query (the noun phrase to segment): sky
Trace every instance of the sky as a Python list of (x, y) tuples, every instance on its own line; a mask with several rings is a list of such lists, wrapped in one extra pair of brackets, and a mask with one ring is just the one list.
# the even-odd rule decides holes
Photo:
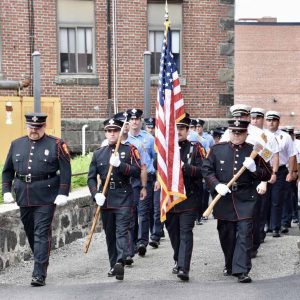
[(266, 16), (277, 17), (277, 22), (300, 22), (300, 0), (235, 0), (235, 20), (238, 20), (240, 18), (260, 18)]

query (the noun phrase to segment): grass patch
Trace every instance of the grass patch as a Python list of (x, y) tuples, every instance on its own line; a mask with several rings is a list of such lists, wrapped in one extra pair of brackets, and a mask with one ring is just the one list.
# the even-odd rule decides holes
[(89, 167), (92, 157), (92, 153), (89, 153), (89, 154), (83, 157), (82, 156), (78, 156), (72, 159), (71, 161), (72, 175), (71, 188), (72, 190), (77, 188), (86, 186), (87, 184), (87, 174), (77, 175), (75, 174), (80, 174), (86, 172), (88, 172)]
[[(76, 174), (80, 174), (82, 175), (80, 175), (72, 176), (71, 183), (71, 190), (81, 187), (83, 187), (87, 185), (87, 174), (82, 174), (81, 173), (89, 172), (88, 171), (89, 167), (92, 157), (92, 153), (90, 153), (84, 157), (80, 156), (74, 157), (71, 161), (71, 163), (72, 175)], [(2, 175), (3, 165), (0, 164), (0, 175), (1, 173), (0, 180), (0, 204), (4, 203), (3, 202), (2, 189)]]

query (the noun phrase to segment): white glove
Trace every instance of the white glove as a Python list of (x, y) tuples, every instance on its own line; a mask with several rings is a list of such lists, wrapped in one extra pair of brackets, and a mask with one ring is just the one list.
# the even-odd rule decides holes
[(13, 193), (7, 192), (3, 194), (3, 200), (4, 204), (9, 204), (14, 202), (14, 198), (13, 198), (12, 194)]
[(98, 206), (103, 206), (104, 203), (106, 198), (104, 194), (102, 193), (96, 193), (95, 195), (95, 199)]
[(220, 183), (216, 185), (215, 189), (218, 193), (219, 194), (222, 196), (224, 196), (228, 193), (231, 193), (230, 189), (227, 186), (227, 185)]
[(255, 172), (256, 170), (256, 165), (254, 160), (250, 157), (246, 157), (244, 163), (243, 161), (243, 166), (244, 166), (251, 172)]
[(56, 204), (58, 206), (63, 206), (67, 204), (67, 196), (63, 195), (57, 195), (56, 200), (55, 198), (54, 204)]
[(110, 159), (110, 164), (115, 167), (119, 167), (119, 166), (121, 163), (119, 156), (119, 154), (117, 153), (115, 154), (113, 154)]
[(262, 195), (266, 193), (267, 187), (267, 182), (263, 182), (263, 180), (257, 187), (256, 189), (258, 193), (258, 194)]

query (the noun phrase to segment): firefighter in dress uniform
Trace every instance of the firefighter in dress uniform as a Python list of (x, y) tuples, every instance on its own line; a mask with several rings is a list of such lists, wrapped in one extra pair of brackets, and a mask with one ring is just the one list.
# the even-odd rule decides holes
[(177, 123), (179, 145), (180, 147), (180, 156), (184, 166), (182, 167), (187, 199), (175, 205), (167, 214), (165, 224), (168, 231), (172, 247), (174, 252), (173, 256), (175, 263), (175, 265), (172, 270), (172, 274), (177, 274), (177, 277), (184, 281), (188, 281), (193, 247), (193, 230), (198, 211), (201, 204), (203, 187), (201, 169), (202, 161), (205, 156), (205, 150), (200, 143), (193, 143), (187, 140), (189, 132), (190, 119), (187, 113), (186, 117)]
[(2, 188), (4, 199), (4, 203), (12, 203), (14, 200), (12, 193), (12, 189), (15, 194), (17, 203), (20, 208), (20, 215), (29, 244), (34, 256), (34, 266), (31, 283), (32, 286), (44, 286), (46, 277), (52, 238), (51, 233), (51, 225), (56, 205), (61, 206), (67, 204), (67, 197), (70, 189), (71, 175), (70, 156), (66, 145), (61, 139), (45, 134), (46, 122), (47, 115), (43, 113), (29, 113), (25, 115), (28, 135), (17, 139), (12, 142), (3, 168), (2, 177)]
[[(123, 280), (124, 276), (124, 267), (128, 250), (128, 232), (132, 215), (132, 210), (134, 206), (133, 189), (130, 181), (130, 177), (139, 178), (141, 173), (139, 155), (137, 149), (131, 145), (120, 144), (118, 153), (113, 153), (124, 122), (114, 118), (104, 121), (105, 135), (108, 141), (108, 145), (99, 148), (95, 151), (89, 168), (88, 179), (88, 186), (93, 197), (98, 205), (101, 206), (101, 217), (105, 233), (110, 265), (109, 277), (115, 277), (119, 280)], [(102, 194), (102, 189), (107, 176), (110, 164), (113, 167), (106, 195)], [(100, 176), (101, 183), (98, 189), (97, 176)]]
[[(214, 190), (222, 196), (215, 206), (213, 211), (214, 217), (218, 220), (217, 227), (221, 245), (225, 258), (225, 267), (223, 272), (225, 276), (232, 275), (237, 276), (240, 283), (247, 283), (251, 282), (251, 278), (248, 274), (251, 269), (251, 260), (252, 238), (253, 216), (257, 199), (257, 193), (256, 188), (259, 181), (268, 181), (272, 173), (271, 169), (260, 157), (256, 157), (254, 161), (250, 156), (253, 149), (253, 145), (246, 143), (247, 133), (247, 128), (250, 121), (242, 120), (228, 120), (230, 141), (217, 144), (212, 147), (208, 156), (203, 163), (202, 169), (202, 173), (209, 187)], [(244, 165), (246, 169), (233, 185), (231, 191), (226, 185), (241, 168)]]

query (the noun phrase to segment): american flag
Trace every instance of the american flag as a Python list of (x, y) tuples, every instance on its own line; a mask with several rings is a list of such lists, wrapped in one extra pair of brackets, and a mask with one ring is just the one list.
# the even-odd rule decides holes
[(186, 199), (181, 163), (176, 122), (182, 119), (185, 115), (183, 98), (181, 92), (178, 74), (171, 48), (172, 50), (170, 23), (168, 19), (165, 23), (166, 27), (162, 47), (160, 63), (159, 85), (157, 94), (156, 109), (156, 123), (155, 144), (157, 152), (157, 174), (161, 187), (161, 200), (160, 204), (161, 218), (162, 222), (166, 220), (166, 213), (173, 207), (180, 202)]

